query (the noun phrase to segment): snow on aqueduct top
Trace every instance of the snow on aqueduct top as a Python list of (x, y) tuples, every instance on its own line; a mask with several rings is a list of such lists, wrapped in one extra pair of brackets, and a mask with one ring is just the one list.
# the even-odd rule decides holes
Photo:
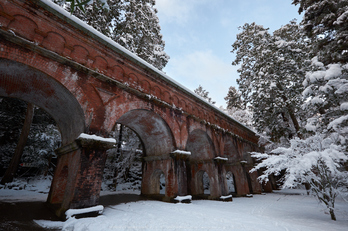
[(199, 99), (212, 108), (231, 119), (237, 123), (250, 131), (254, 132), (253, 130), (240, 122), (236, 120), (214, 105), (210, 103), (200, 96), (196, 94), (191, 90), (187, 88), (170, 77), (163, 72), (139, 57), (135, 54), (131, 52), (113, 40), (105, 35), (101, 33), (80, 19), (73, 15), (68, 12), (61, 7), (50, 0), (40, 0), (44, 5), (50, 8), (55, 11), (54, 14), (59, 14), (65, 18), (67, 18), (92, 34), (96, 36), (109, 44), (115, 48), (115, 49), (139, 63), (150, 69), (172, 84), (180, 88), (192, 96)]

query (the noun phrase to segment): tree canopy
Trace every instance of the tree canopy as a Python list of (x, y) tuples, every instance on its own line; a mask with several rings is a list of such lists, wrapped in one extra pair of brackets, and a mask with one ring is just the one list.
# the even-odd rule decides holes
[(155, 67), (161, 70), (165, 67), (169, 59), (169, 57), (164, 50), (165, 43), (160, 32), (159, 20), (157, 16), (157, 10), (155, 7), (155, 0), (141, 0), (137, 1), (133, 0), (94, 0), (90, 5), (86, 2), (78, 1), (84, 5), (74, 5), (82, 7), (74, 7), (73, 3), (77, 4), (77, 1), (71, 2), (64, 0), (52, 0), (56, 3), (63, 7), (67, 10), (71, 12), (76, 16), (102, 33), (115, 41), (130, 51), (136, 54), (141, 58)]
[(302, 82), (305, 77), (305, 73), (308, 68), (309, 64), (308, 60), (310, 55), (308, 42), (299, 25), (295, 21), (291, 21), (290, 23), (275, 31), (272, 36), (267, 29), (255, 23), (249, 24), (247, 23), (241, 28), (242, 32), (237, 35), (237, 39), (232, 46), (233, 48), (232, 52), (236, 52), (236, 57), (232, 64), (242, 66), (238, 70), (240, 75), (237, 81), (243, 102), (252, 106), (255, 126), (259, 132), (265, 132), (270, 136), (272, 140), (278, 140), (282, 137), (288, 139), (294, 136), (300, 136), (300, 120), (302, 111), (300, 107), (303, 100), (301, 93), (303, 90)]

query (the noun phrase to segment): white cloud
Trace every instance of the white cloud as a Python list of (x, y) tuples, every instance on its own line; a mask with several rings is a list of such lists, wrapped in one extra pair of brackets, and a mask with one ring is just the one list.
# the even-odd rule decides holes
[(225, 105), (224, 97), (227, 95), (228, 89), (231, 85), (235, 85), (235, 78), (238, 76), (233, 76), (236, 72), (236, 67), (232, 66), (230, 62), (227, 62), (221, 59), (210, 50), (204, 51), (195, 51), (184, 55), (179, 58), (174, 58), (170, 60), (164, 71), (166, 71), (169, 76), (193, 91), (195, 89), (200, 85), (209, 92), (209, 96), (216, 102), (217, 106)]
[(199, 5), (205, 4), (206, 3), (210, 1), (204, 0), (157, 0), (156, 3), (156, 8), (158, 9), (161, 21), (165, 23), (168, 22), (183, 23), (187, 22), (188, 18), (193, 16), (196, 15), (195, 10), (195, 8)]

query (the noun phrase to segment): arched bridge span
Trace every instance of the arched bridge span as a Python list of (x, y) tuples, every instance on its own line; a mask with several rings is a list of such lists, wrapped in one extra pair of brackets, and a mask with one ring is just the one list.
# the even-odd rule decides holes
[(57, 150), (58, 162), (47, 201), (56, 211), (57, 215), (62, 216), (65, 210), (72, 208), (81, 208), (94, 205), (98, 203), (106, 152), (112, 145), (103, 141), (90, 142), (77, 138), (82, 133), (94, 134), (107, 138), (117, 122), (129, 127), (138, 134), (143, 143), (145, 151), (143, 171), (142, 194), (149, 195), (158, 193), (156, 179), (162, 171), (165, 176), (166, 184), (165, 198), (170, 200), (179, 195), (200, 195), (202, 191), (202, 174), (206, 171), (210, 182), (210, 199), (216, 199), (228, 193), (226, 178), (227, 172), (232, 173), (235, 180), (236, 194), (260, 193), (262, 189), (256, 180), (258, 173), (248, 174), (254, 162), (247, 153), (258, 149), (256, 135), (249, 129), (237, 122), (148, 64), (63, 11), (55, 7), (48, 1), (5, 0), (0, 2), (0, 96), (13, 97), (33, 103), (47, 111), (56, 121), (62, 135), (62, 146)]

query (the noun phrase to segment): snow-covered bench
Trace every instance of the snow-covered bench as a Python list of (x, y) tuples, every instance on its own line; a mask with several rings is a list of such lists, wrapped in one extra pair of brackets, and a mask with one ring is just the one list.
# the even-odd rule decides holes
[(192, 197), (191, 195), (186, 195), (188, 196), (178, 196), (174, 198), (174, 201), (180, 203), (191, 203)]
[(65, 212), (66, 218), (67, 219), (71, 218), (72, 217), (80, 218), (84, 217), (88, 217), (97, 216), (103, 213), (103, 211), (104, 207), (101, 205), (97, 205), (99, 206), (88, 207), (90, 208), (74, 209), (70, 209)]

